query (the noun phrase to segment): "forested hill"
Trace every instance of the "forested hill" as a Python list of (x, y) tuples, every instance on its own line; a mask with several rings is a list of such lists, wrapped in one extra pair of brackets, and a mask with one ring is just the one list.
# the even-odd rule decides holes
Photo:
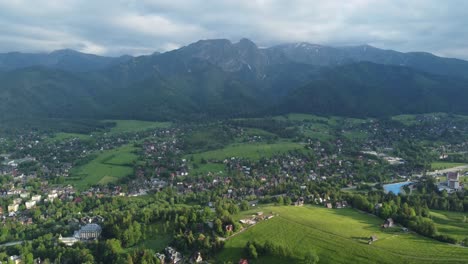
[(468, 98), (468, 62), (462, 60), (441, 58), (427, 53), (402, 53), (365, 46), (337, 48), (302, 43), (282, 45), (269, 48), (258, 48), (251, 40), (243, 39), (237, 43), (222, 40), (202, 40), (173, 51), (137, 57), (110, 58), (69, 51), (63, 51), (44, 55), (30, 54), (0, 54), (0, 120), (31, 118), (152, 119), (156, 120), (255, 116), (294, 112), (365, 117), (370, 116), (383, 116), (407, 113), (442, 112), (468, 113), (468, 105), (464, 103)]

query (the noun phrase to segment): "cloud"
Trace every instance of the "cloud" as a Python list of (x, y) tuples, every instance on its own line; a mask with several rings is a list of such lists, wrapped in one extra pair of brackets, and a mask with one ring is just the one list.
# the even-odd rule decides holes
[(0, 0), (0, 52), (15, 51), (41, 51), (46, 52), (61, 48), (71, 48), (86, 52), (108, 55), (134, 54), (143, 54), (173, 49), (201, 39), (216, 38), (227, 38), (235, 41), (243, 37), (250, 38), (260, 46), (269, 46), (286, 42), (306, 41), (313, 43), (331, 45), (353, 45), (368, 44), (383, 48), (404, 51), (428, 51), (444, 56), (453, 56), (468, 59), (468, 51), (465, 47), (468, 40), (468, 17), (464, 14), (468, 7), (468, 2), (461, 0), (349, 0), (345, 1), (337, 0), (318, 1), (306, 0), (190, 0), (102, 0), (98, 1), (84, 0), (38, 0), (33, 2), (25, 0)]

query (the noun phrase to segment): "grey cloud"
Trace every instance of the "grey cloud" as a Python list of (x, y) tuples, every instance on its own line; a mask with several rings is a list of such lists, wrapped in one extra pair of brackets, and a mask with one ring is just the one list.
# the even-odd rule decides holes
[(465, 46), (468, 41), (468, 19), (464, 13), (468, 8), (468, 2), (453, 0), (442, 1), (436, 0), (350, 0), (346, 1), (276, 0), (173, 0), (169, 1), (143, 0), (102, 0), (98, 1), (84, 0), (38, 0), (33, 2), (24, 0), (13, 1), (7, 0), (0, 0), (0, 52), (15, 51), (49, 51), (62, 48), (71, 48), (86, 52), (108, 55), (131, 54), (135, 55), (170, 50), (201, 39), (214, 38), (226, 38), (236, 41), (242, 37), (250, 38), (262, 47), (287, 42), (305, 41), (313, 43), (331, 45), (353, 45), (368, 44), (383, 48), (404, 51), (427, 51), (443, 56), (458, 57), (468, 59), (468, 50)]

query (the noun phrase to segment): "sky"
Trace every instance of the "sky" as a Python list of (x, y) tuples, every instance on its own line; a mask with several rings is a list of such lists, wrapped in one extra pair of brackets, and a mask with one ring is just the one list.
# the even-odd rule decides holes
[(381, 48), (402, 51), (426, 51), (441, 56), (468, 59), (468, 1), (460, 0), (274, 0), (128, 0), (0, 0), (0, 52), (20, 51), (25, 52), (47, 52), (66, 48), (99, 55), (116, 56), (124, 54), (135, 55), (150, 54), (156, 51), (163, 52), (181, 47), (201, 39), (225, 38), (235, 42), (244, 37), (249, 38), (262, 48), (284, 43), (301, 42), (335, 46), (358, 45), (367, 44)]

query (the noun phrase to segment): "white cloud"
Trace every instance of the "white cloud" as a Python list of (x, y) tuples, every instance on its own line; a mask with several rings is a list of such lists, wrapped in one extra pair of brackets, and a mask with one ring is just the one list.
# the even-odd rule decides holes
[(407, 51), (419, 50), (433, 52), (441, 55), (462, 57), (468, 59), (468, 52), (465, 47), (468, 40), (468, 19), (465, 14), (468, 7), (468, 2), (460, 0), (349, 0), (345, 1), (337, 0), (318, 1), (306, 0), (190, 0), (102, 0), (98, 1), (84, 0), (38, 0), (33, 2), (25, 0), (0, 0), (0, 52), (16, 50), (47, 51), (58, 48), (77, 48), (83, 51), (110, 55), (151, 53), (155, 51), (164, 51), (186, 45), (199, 39), (216, 38), (225, 38), (236, 40), (242, 37), (250, 38), (261, 46), (267, 46), (284, 42), (307, 41), (313, 43), (333, 45), (356, 45), (368, 43), (379, 47)]

